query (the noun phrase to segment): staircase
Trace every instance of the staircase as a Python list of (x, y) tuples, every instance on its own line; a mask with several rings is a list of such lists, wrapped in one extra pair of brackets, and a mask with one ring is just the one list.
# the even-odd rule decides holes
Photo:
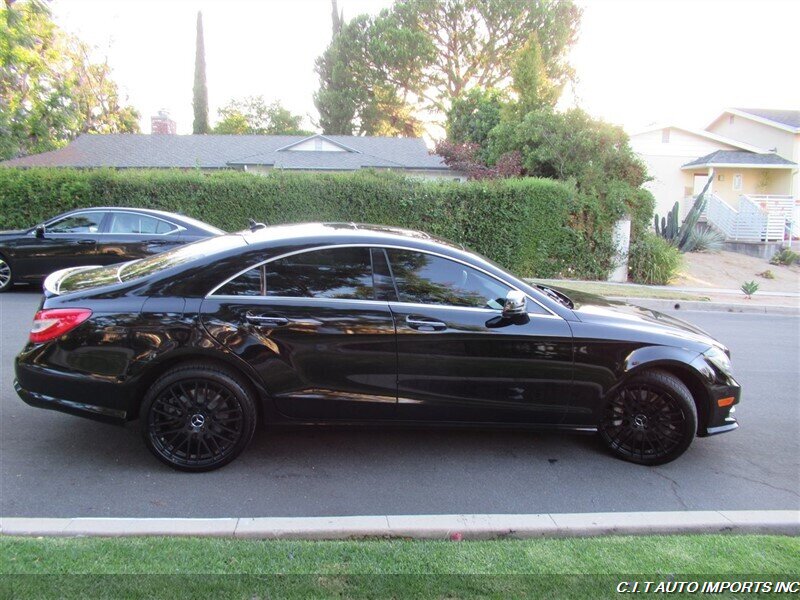
[(705, 220), (707, 224), (725, 235), (728, 241), (747, 242), (782, 242), (792, 239), (792, 213), (795, 203), (791, 196), (740, 196), (738, 210), (713, 193), (708, 197), (705, 209), (701, 215), (701, 220)]

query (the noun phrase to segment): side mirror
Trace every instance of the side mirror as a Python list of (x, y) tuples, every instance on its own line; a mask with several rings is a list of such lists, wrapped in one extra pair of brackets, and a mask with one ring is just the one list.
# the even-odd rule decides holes
[(35, 229), (35, 237), (40, 238), (44, 238), (45, 234), (45, 225), (43, 224), (39, 224)]
[(516, 290), (510, 290), (506, 297), (502, 313), (504, 317), (512, 317), (527, 314), (527, 298), (523, 292)]

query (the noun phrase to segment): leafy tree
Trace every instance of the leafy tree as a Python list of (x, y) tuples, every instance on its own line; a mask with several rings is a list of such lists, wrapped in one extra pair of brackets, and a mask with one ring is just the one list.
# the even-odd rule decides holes
[(334, 21), (334, 36), (330, 46), (317, 61), (316, 70), (320, 78), (320, 88), (315, 95), (315, 103), (320, 114), (320, 126), (326, 134), (417, 135), (422, 131), (421, 123), (414, 113), (411, 101), (422, 93), (422, 67), (428, 62), (432, 48), (411, 15), (396, 14), (384, 9), (378, 16), (361, 15), (349, 22)]
[(489, 133), (500, 123), (502, 111), (507, 102), (503, 93), (493, 89), (486, 90), (478, 88), (474, 88), (453, 102), (451, 107), (447, 114), (446, 129), (448, 141), (455, 143), (473, 143), (479, 146), (479, 154), (484, 154), (488, 143)]
[(316, 63), (321, 85), (315, 97), (323, 130), (332, 133), (365, 132), (372, 128), (370, 114), (391, 112), (394, 127), (400, 124), (399, 130), (419, 127), (412, 119), (421, 109), (444, 113), (472, 88), (507, 87), (516, 56), (529, 39), (531, 30), (538, 32), (538, 51), (546, 77), (555, 95), (574, 75), (565, 58), (576, 38), (581, 12), (571, 0), (402, 0), (375, 16), (361, 15), (347, 23), (340, 22), (330, 45)]
[(0, 4), (0, 159), (55, 149), (63, 145), (80, 133), (110, 133), (139, 131), (139, 114), (131, 107), (123, 104), (107, 63), (92, 63), (87, 46), (76, 38), (65, 33), (53, 23), (48, 6), (43, 2), (33, 1)]
[(545, 107), (554, 107), (560, 96), (561, 88), (550, 79), (546, 71), (537, 34), (534, 30), (530, 35), (526, 43), (516, 56), (512, 72), (512, 87), (518, 98), (515, 108), (521, 115)]
[(511, 151), (500, 156), (494, 165), (487, 165), (485, 161), (480, 155), (481, 148), (478, 144), (470, 142), (456, 143), (445, 140), (438, 143), (435, 150), (436, 154), (442, 157), (446, 165), (452, 169), (465, 173), (469, 179), (477, 180), (492, 179), (504, 179), (512, 177), (518, 177), (522, 175), (521, 154), (517, 151)]
[(307, 135), (312, 133), (302, 128), (302, 116), (293, 114), (276, 101), (268, 105), (262, 95), (238, 100), (232, 100), (225, 106), (219, 109), (220, 120), (214, 128), (214, 133), (221, 134), (293, 135)]
[(196, 44), (195, 67), (193, 91), (193, 108), (194, 112), (193, 129), (193, 134), (204, 134), (209, 132), (208, 105), (208, 93), (206, 77), (206, 72), (203, 29), (202, 18), (202, 14), (199, 10), (197, 14), (196, 33)]

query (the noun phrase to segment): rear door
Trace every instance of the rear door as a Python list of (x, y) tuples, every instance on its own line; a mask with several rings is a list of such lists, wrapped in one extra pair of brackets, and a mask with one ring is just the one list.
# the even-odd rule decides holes
[(528, 318), (513, 322), (502, 317), (503, 301), (511, 287), (490, 274), (449, 258), (419, 251), (386, 249), (397, 289), (398, 301), (389, 302), (396, 321), (398, 353), (398, 419), (438, 421), (557, 424), (562, 420), (571, 399), (573, 370), (571, 329), (566, 321), (529, 299)]
[(372, 253), (367, 247), (331, 247), (287, 255), (250, 270), (223, 285), (204, 300), (201, 310), (203, 323), (210, 334), (256, 369), (280, 412), (289, 417), (302, 420), (332, 419), (353, 420), (392, 418), (396, 403), (396, 347), (394, 322), (387, 300), (377, 297), (373, 280)]
[(166, 220), (149, 215), (127, 211), (111, 211), (98, 238), (97, 257), (97, 264), (105, 265), (137, 259), (165, 251), (183, 243), (181, 235), (183, 228)]

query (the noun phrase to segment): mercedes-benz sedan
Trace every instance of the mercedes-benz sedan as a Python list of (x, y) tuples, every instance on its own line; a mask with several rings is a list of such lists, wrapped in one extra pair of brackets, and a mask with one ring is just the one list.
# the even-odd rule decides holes
[(138, 259), (182, 245), (225, 233), (211, 225), (186, 216), (157, 210), (119, 207), (98, 207), (73, 210), (54, 217), (34, 227), (16, 231), (0, 231), (0, 292), (7, 291), (16, 283), (41, 282), (49, 273), (63, 268), (94, 265), (105, 265)]
[(614, 455), (636, 463), (655, 466), (680, 456), (696, 438), (733, 430), (738, 426), (732, 414), (740, 395), (726, 348), (696, 327), (659, 313), (589, 297), (572, 297), (551, 287), (530, 285), (478, 255), (423, 233), (352, 224), (308, 224), (265, 228), (216, 237), (118, 266), (68, 269), (51, 274), (27, 344), (16, 360), (16, 390), (27, 404), (120, 424), (138, 418), (146, 445), (161, 461), (175, 468), (192, 471), (211, 470), (232, 461), (247, 445), (259, 425), (286, 423), (407, 424), (544, 428), (597, 433)]

